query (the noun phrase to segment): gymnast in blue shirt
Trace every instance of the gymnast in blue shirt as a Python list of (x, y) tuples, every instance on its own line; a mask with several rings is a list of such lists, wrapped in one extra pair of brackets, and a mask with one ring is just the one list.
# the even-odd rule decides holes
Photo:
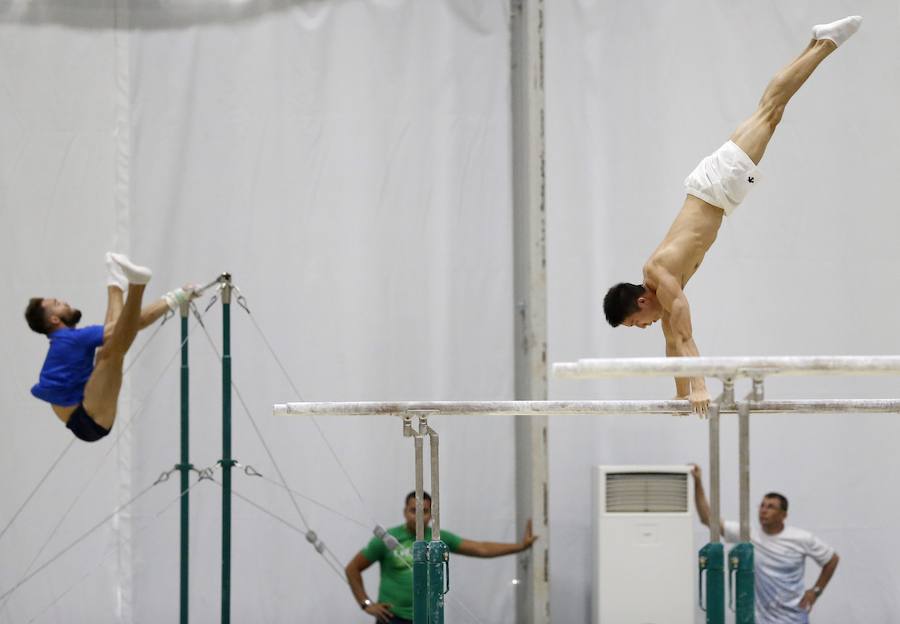
[(77, 328), (82, 313), (65, 302), (52, 298), (35, 297), (30, 300), (25, 313), (27, 323), (33, 331), (47, 335), (50, 345), (38, 382), (30, 389), (34, 396), (51, 404), (53, 410), (78, 439), (90, 442), (99, 440), (110, 432), (116, 417), (117, 403), (122, 381), (124, 357), (134, 340), (138, 331), (156, 322), (169, 309), (174, 310), (197, 295), (190, 287), (176, 289), (143, 309), (141, 308), (143, 292), (152, 275), (150, 269), (132, 263), (126, 256), (110, 252), (105, 256), (109, 272), (107, 313), (104, 324)]

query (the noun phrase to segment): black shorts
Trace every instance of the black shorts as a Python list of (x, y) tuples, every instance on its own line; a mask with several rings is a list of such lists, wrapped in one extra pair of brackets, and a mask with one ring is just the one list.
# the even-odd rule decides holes
[(87, 442), (94, 442), (108, 435), (111, 431), (103, 427), (96, 423), (85, 410), (83, 404), (79, 404), (66, 423), (66, 427), (78, 438)]

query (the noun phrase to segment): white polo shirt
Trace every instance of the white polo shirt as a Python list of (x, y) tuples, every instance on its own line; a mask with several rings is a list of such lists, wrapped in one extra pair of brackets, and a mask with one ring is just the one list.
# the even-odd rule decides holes
[[(807, 531), (786, 525), (781, 532), (775, 535), (769, 535), (754, 527), (751, 531), (751, 541), (754, 547), (755, 597), (756, 624), (808, 624), (808, 612), (798, 606), (806, 589), (804, 581), (805, 559), (808, 555), (822, 567), (835, 555), (835, 550)], [(733, 543), (740, 542), (739, 522), (726, 521), (723, 526), (726, 541)]]

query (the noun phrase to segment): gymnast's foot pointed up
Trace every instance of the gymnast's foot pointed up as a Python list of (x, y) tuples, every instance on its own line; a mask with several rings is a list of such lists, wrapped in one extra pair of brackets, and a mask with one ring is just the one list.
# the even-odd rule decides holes
[(843, 43), (859, 29), (863, 19), (861, 16), (849, 16), (842, 19), (826, 24), (815, 25), (812, 30), (814, 39), (819, 40), (826, 39), (834, 42), (837, 47)]
[(107, 252), (105, 256), (105, 260), (108, 272), (107, 282), (107, 286), (115, 287), (124, 292), (126, 292), (128, 288), (128, 280), (120, 266), (112, 258), (113, 252)]
[(121, 270), (129, 284), (142, 285), (148, 283), (152, 276), (152, 271), (148, 268), (135, 264), (126, 256), (122, 254), (110, 252), (108, 256)]

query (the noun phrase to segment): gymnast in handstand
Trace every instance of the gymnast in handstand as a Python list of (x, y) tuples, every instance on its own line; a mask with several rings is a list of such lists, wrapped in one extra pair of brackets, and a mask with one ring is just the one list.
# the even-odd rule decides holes
[[(604, 311), (610, 325), (646, 328), (660, 320), (666, 343), (666, 356), (698, 356), (699, 352), (693, 338), (690, 309), (683, 289), (699, 267), (705, 255), (715, 240), (724, 216), (731, 214), (760, 179), (757, 167), (790, 99), (805, 82), (822, 61), (858, 30), (863, 18), (851, 16), (828, 24), (813, 26), (811, 42), (800, 55), (773, 78), (763, 94), (755, 113), (740, 125), (724, 145), (702, 161), (685, 180), (686, 196), (682, 208), (664, 239), (643, 266), (643, 284), (620, 283), (610, 288), (604, 300)], [(710, 397), (703, 377), (675, 379), (678, 398), (689, 399), (695, 412), (703, 416), (707, 413)]]

